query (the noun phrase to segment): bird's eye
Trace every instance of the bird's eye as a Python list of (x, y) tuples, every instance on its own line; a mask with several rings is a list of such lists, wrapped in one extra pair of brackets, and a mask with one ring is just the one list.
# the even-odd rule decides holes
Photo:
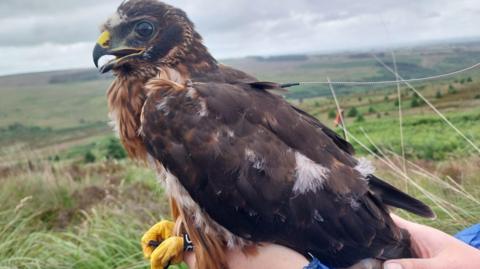
[(149, 22), (145, 21), (140, 21), (135, 27), (135, 31), (140, 37), (147, 38), (151, 36), (153, 34), (154, 28), (153, 24)]

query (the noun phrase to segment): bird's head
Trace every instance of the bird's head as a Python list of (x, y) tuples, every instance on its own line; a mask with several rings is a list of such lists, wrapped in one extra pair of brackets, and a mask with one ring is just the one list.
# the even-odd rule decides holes
[(93, 51), (93, 61), (102, 74), (111, 70), (124, 73), (141, 72), (151, 70), (163, 65), (171, 67), (186, 61), (195, 62), (205, 61), (210, 62), (215, 61), (202, 44), (201, 37), (195, 32), (193, 24), (182, 10), (156, 0), (126, 0), (120, 5), (115, 14), (110, 17), (102, 27), (102, 32)]

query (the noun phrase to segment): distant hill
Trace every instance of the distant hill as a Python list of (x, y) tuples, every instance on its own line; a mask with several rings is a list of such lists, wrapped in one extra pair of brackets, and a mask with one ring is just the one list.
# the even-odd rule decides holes
[(89, 81), (110, 79), (113, 77), (111, 74), (101, 75), (97, 70), (88, 68), (90, 69), (78, 69), (42, 72), (23, 74), (11, 75), (0, 77), (0, 89), (5, 88), (28, 86), (36, 85), (40, 86), (52, 84), (75, 82), (82, 82)]
[[(254, 56), (236, 59), (227, 59), (220, 61), (226, 64), (255, 75), (261, 80), (280, 82), (313, 81), (324, 81), (328, 78), (335, 81), (369, 81), (390, 80), (395, 79), (393, 75), (382, 67), (372, 56), (373, 53), (389, 66), (393, 66), (391, 53), (386, 51), (359, 51), (331, 54), (310, 55), (304, 54), (268, 56)], [(474, 64), (480, 62), (480, 42), (466, 42), (454, 44), (432, 45), (420, 47), (409, 47), (396, 50), (397, 66), (402, 78), (417, 78), (455, 71)], [(112, 75), (100, 75), (95, 69), (78, 69), (74, 70), (47, 72), (0, 77), (0, 89), (16, 87), (75, 83), (93, 81), (112, 80)], [(324, 85), (313, 85), (291, 88), (286, 97), (297, 99), (328, 95), (330, 90)], [(339, 87), (335, 87), (339, 94), (347, 94), (353, 92), (360, 92), (372, 89), (365, 87)]]

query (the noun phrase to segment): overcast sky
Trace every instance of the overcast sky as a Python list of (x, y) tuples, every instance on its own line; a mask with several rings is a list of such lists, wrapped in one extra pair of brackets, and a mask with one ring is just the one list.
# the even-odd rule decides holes
[[(361, 1), (343, 0), (167, 0), (168, 3), (182, 8), (187, 12), (204, 38), (206, 44), (217, 58), (238, 57), (253, 55), (271, 55), (289, 53), (319, 52), (377, 47), (387, 47), (397, 44), (480, 36), (480, 0), (365, 0)], [(115, 11), (121, 0), (0, 0), (0, 75), (24, 72), (86, 67), (92, 67), (91, 51), (99, 33), (98, 26)]]

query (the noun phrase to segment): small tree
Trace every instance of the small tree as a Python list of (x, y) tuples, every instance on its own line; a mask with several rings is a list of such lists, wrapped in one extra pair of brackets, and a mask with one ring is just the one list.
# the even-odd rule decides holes
[(414, 98), (412, 99), (410, 104), (411, 108), (419, 107), (420, 105), (420, 103), (417, 98)]
[(448, 93), (451, 94), (456, 94), (458, 92), (456, 88), (452, 85), (450, 84), (448, 89)]
[(362, 114), (358, 114), (358, 116), (357, 116), (355, 121), (358, 122), (364, 122), (365, 120), (364, 116)]
[(96, 156), (90, 151), (88, 151), (84, 156), (84, 162), (87, 163), (94, 163), (96, 160)]
[(368, 112), (371, 113), (376, 113), (376, 110), (371, 106), (370, 105)]
[(336, 111), (334, 110), (330, 110), (328, 113), (328, 118), (331, 119), (335, 119), (336, 117)]
[(442, 92), (439, 90), (437, 90), (436, 95), (436, 99), (439, 99), (443, 97)]
[(471, 82), (473, 82), (472, 78), (470, 77), (468, 77), (466, 81), (470, 83)]
[(107, 153), (106, 155), (108, 159), (123, 159), (127, 157), (126, 151), (124, 150), (123, 146), (119, 143), (118, 139), (112, 138), (110, 139), (109, 140), (107, 146)]
[(358, 115), (358, 111), (356, 107), (353, 107), (348, 111), (347, 116), (352, 118), (357, 116)]

